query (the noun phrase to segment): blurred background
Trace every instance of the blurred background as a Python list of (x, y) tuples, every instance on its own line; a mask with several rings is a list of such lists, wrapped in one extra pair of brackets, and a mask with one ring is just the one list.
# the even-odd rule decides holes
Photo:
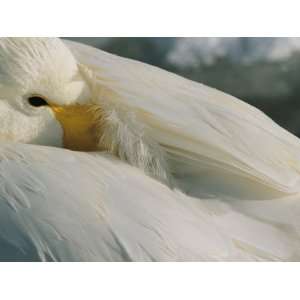
[(154, 65), (193, 80), (198, 81), (231, 94), (259, 108), (279, 124), (300, 137), (300, 38), (249, 38), (245, 37), (235, 38), (124, 38), (76, 37), (78, 38), (67, 38), (94, 46), (109, 52), (126, 57), (131, 58)]

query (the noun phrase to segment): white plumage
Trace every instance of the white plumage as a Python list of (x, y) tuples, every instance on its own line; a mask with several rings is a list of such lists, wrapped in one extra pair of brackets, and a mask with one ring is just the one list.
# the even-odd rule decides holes
[[(115, 110), (134, 112), (135, 117), (149, 130), (148, 135), (161, 145), (175, 163), (172, 167), (177, 174), (189, 172), (197, 173), (204, 167), (218, 170), (222, 169), (259, 182), (281, 191), (289, 193), (298, 192), (300, 188), (299, 179), (300, 164), (299, 155), (300, 144), (299, 139), (280, 127), (259, 110), (231, 96), (201, 84), (183, 78), (152, 66), (106, 53), (78, 43), (67, 41), (68, 45), (80, 63), (92, 73), (95, 88), (106, 105), (113, 105)], [(187, 172), (187, 168), (177, 167), (178, 160), (191, 167)]]
[[(0, 231), (1, 259), (18, 260), (106, 261), (183, 261), (206, 260), (284, 260), (299, 259), (299, 241), (295, 227), (299, 209), (294, 199), (283, 199), (271, 201), (257, 201), (241, 203), (226, 203), (217, 198), (201, 199), (189, 197), (178, 191), (172, 191), (164, 185), (146, 176), (140, 171), (108, 155), (100, 154), (89, 154), (39, 146), (15, 144), (1, 145)], [(258, 210), (262, 210), (260, 216), (256, 216)], [(277, 202), (284, 201), (284, 206)]]
[[(18, 139), (18, 133), (14, 132), (12, 140), (19, 143), (2, 143), (0, 149), (0, 260), (26, 260), (125, 261), (222, 260), (299, 260), (300, 253), (299, 224), (299, 173), (300, 169), (299, 148), (299, 139), (281, 128), (261, 112), (247, 104), (226, 94), (151, 66), (112, 55), (77, 43), (64, 41), (78, 63), (78, 68), (71, 65), (63, 78), (65, 83), (52, 81), (55, 70), (42, 75), (48, 78), (38, 82), (40, 95), (47, 91), (47, 98), (62, 105), (92, 102), (99, 124), (98, 147), (112, 153), (97, 152), (89, 153), (20, 143), (35, 141)], [(12, 102), (8, 83), (4, 79), (0, 88), (0, 100), (5, 94), (8, 105)], [(45, 117), (36, 112), (24, 124), (38, 117), (44, 121)], [(9, 62), (9, 53), (2, 56), (0, 43), (0, 58)], [(60, 136), (59, 131), (52, 127), (51, 135)], [(39, 144), (53, 145), (49, 138)], [(49, 59), (47, 55), (38, 55), (44, 60)], [(15, 120), (12, 116), (5, 129)], [(64, 90), (65, 85), (77, 88)], [(44, 115), (49, 114), (49, 109), (45, 108)], [(66, 56), (72, 54), (63, 50)], [(61, 41), (53, 40), (61, 46)], [(44, 129), (39, 134), (44, 136)]]

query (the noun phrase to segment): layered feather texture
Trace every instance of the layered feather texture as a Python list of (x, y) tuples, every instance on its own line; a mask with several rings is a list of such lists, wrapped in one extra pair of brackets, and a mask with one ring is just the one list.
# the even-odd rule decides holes
[(166, 153), (165, 157), (171, 172), (178, 178), (196, 177), (201, 179), (208, 172), (218, 175), (223, 174), (225, 182), (228, 176), (235, 178), (244, 178), (269, 187), (280, 192), (291, 194), (300, 191), (300, 146), (299, 139), (280, 127), (259, 110), (229, 95), (154, 67), (135, 61), (119, 57), (75, 42), (65, 41), (86, 74), (96, 96), (94, 100), (102, 103), (116, 111), (127, 111), (133, 114), (138, 123), (142, 124), (145, 135), (149, 139), (160, 145), (159, 153)]
[(21, 144), (1, 144), (0, 152), (0, 260), (87, 261), (159, 261), (266, 260), (299, 260), (300, 251), (299, 226), (299, 196), (268, 201), (227, 202), (218, 197), (197, 199), (187, 196), (179, 191), (175, 191), (143, 174), (143, 172), (109, 155), (90, 153), (74, 152), (62, 149)]
[[(300, 167), (298, 138), (287, 132), (258, 110), (231, 96), (148, 65), (122, 58), (76, 43), (66, 42), (78, 63), (80, 74), (75, 75), (81, 84), (82, 75), (90, 88), (93, 114), (98, 125), (99, 150), (107, 150), (111, 154), (75, 152), (62, 149), (20, 144), (0, 144), (0, 260), (117, 261), (276, 260), (300, 260), (300, 194), (299, 175)], [(77, 97), (73, 97), (68, 103), (61, 99), (61, 105), (75, 104)], [(51, 57), (55, 58), (55, 48), (50, 47)], [(67, 51), (61, 50), (66, 55), (72, 55)], [(163, 183), (144, 174), (151, 175)], [(189, 195), (182, 193), (179, 189), (186, 191)]]

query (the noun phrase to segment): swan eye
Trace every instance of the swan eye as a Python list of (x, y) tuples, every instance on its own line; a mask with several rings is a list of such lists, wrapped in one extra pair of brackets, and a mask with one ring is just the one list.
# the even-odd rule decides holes
[(48, 106), (48, 105), (47, 101), (42, 98), (43, 97), (37, 96), (33, 96), (28, 98), (28, 102), (31, 106), (35, 107)]

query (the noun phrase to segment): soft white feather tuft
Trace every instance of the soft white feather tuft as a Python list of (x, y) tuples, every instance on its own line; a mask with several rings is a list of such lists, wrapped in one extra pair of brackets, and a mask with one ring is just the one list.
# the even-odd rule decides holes
[(155, 140), (151, 139), (147, 134), (143, 124), (142, 124), (135, 119), (135, 115), (131, 112), (121, 112), (117, 110), (111, 110), (110, 112), (106, 112), (105, 123), (99, 143), (100, 148), (104, 146), (109, 152), (117, 155), (121, 160), (126, 161), (130, 164), (144, 170), (146, 174), (150, 175), (160, 180), (160, 181), (169, 183), (169, 177), (167, 164), (165, 160), (165, 154), (162, 149)]
[(81, 71), (83, 75), (90, 87), (92, 100), (94, 104), (91, 109), (93, 109), (95, 118), (94, 122), (97, 124), (97, 132), (99, 140), (98, 145), (99, 149), (107, 151), (134, 166), (142, 170), (147, 174), (167, 184), (171, 185), (171, 178), (166, 160), (166, 154), (161, 146), (153, 139), (149, 133), (151, 130), (146, 124), (138, 120), (135, 113), (128, 108), (122, 107), (112, 102), (107, 102), (104, 89), (98, 85), (93, 73), (85, 67), (81, 65)]

